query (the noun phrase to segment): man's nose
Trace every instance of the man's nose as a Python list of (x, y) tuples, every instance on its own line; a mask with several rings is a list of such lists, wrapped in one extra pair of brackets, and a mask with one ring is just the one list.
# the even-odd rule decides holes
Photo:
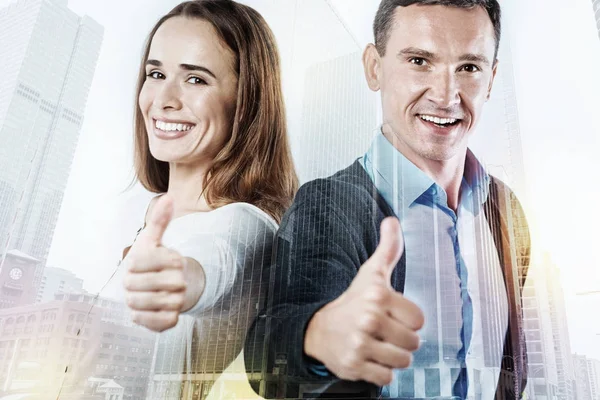
[(427, 98), (439, 108), (452, 108), (460, 103), (460, 99), (457, 81), (454, 73), (448, 69), (434, 75), (432, 80), (430, 83), (430, 87), (427, 93)]

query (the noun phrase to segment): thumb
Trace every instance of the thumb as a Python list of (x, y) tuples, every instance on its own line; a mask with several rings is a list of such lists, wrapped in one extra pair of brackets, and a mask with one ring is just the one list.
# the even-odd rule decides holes
[(403, 252), (404, 244), (403, 237), (398, 219), (393, 217), (388, 217), (382, 221), (380, 229), (380, 241), (376, 250), (370, 259), (376, 268), (388, 278), (390, 278), (393, 271), (401, 257)]
[(173, 200), (166, 194), (159, 197), (150, 211), (145, 229), (146, 233), (146, 237), (157, 245), (161, 244), (163, 235), (173, 216)]

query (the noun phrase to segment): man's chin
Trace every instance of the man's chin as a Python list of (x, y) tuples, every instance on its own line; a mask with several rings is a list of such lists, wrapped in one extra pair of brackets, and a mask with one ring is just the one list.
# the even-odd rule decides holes
[(433, 144), (435, 145), (424, 146), (418, 149), (416, 149), (416, 153), (423, 159), (442, 162), (451, 160), (458, 154), (459, 150), (459, 146), (452, 146), (437, 144)]

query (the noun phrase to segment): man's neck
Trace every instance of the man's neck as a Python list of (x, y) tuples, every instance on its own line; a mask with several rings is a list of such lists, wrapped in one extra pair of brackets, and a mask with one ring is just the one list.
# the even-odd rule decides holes
[(452, 157), (447, 160), (435, 160), (424, 157), (416, 153), (402, 141), (393, 135), (385, 135), (393, 146), (405, 157), (428, 176), (446, 192), (447, 197), (448, 207), (456, 212), (458, 208), (460, 189), (464, 173), (467, 148), (461, 149)]

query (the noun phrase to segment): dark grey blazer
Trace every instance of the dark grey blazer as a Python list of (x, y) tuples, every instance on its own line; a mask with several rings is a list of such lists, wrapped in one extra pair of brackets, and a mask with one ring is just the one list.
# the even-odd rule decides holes
[[(380, 394), (380, 389), (368, 383), (343, 381), (331, 376), (318, 377), (306, 368), (311, 362), (303, 352), (304, 331), (313, 314), (323, 306), (341, 295), (349, 286), (361, 265), (373, 254), (379, 242), (379, 227), (385, 217), (395, 214), (380, 195), (361, 165), (357, 161), (329, 178), (315, 180), (302, 186), (296, 196), (293, 204), (284, 216), (276, 240), (274, 262), (263, 279), (270, 284), (266, 302), (248, 333), (244, 350), (246, 368), (250, 382), (259, 395), (268, 398), (372, 398)], [(524, 391), (527, 377), (527, 355), (522, 318), (521, 293), (529, 264), (530, 242), (527, 224), (520, 204), (509, 188), (497, 179), (492, 178), (489, 196), (484, 207), (499, 257), (508, 294), (509, 322), (504, 344), (502, 367), (496, 399), (520, 399)], [(405, 277), (405, 252), (391, 277), (394, 289), (403, 293)]]

